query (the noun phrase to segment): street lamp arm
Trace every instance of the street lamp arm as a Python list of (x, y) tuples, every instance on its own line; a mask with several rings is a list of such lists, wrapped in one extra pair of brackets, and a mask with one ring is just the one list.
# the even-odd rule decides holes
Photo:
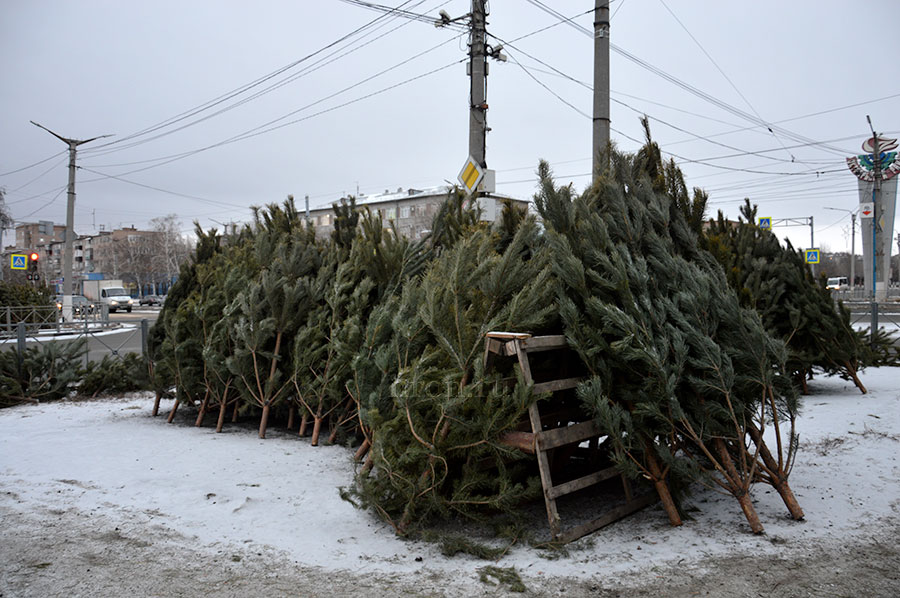
[(111, 134), (107, 134), (84, 140), (69, 139), (63, 137), (44, 126), (34, 121), (29, 121), (34, 125), (46, 131), (67, 144), (76, 146), (94, 141), (95, 140), (114, 136)]
[(34, 121), (29, 121), (34, 125), (46, 131), (55, 137), (68, 144), (72, 141), (61, 136), (44, 126)]
[(114, 136), (113, 134), (107, 134), (103, 135), (97, 136), (96, 137), (81, 141), (76, 141), (76, 145), (78, 145), (88, 143), (99, 139), (106, 138)]
[(841, 211), (846, 212), (852, 215), (853, 214), (857, 213), (859, 208), (857, 206), (857, 208), (853, 210), (849, 210), (841, 208), (827, 207), (823, 206), (824, 209), (832, 210), (837, 211)]

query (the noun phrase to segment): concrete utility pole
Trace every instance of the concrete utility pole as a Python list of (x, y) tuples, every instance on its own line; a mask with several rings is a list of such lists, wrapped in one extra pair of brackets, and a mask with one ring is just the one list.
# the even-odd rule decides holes
[(855, 232), (856, 212), (851, 212), (851, 251), (850, 280), (850, 287), (852, 291), (855, 287)]
[(104, 135), (84, 140), (78, 140), (65, 138), (38, 123), (30, 121), (36, 126), (48, 132), (68, 145), (69, 149), (69, 168), (68, 179), (66, 231), (65, 242), (63, 295), (69, 297), (68, 301), (64, 300), (64, 309), (67, 304), (71, 313), (71, 295), (75, 294), (74, 279), (72, 269), (74, 233), (75, 183), (77, 146), (111, 135)]
[[(810, 248), (815, 250), (814, 235), (813, 220), (813, 216), (810, 216), (809, 219), (810, 232), (811, 236), (811, 241)], [(815, 280), (816, 272), (816, 264), (811, 264), (811, 270), (814, 281)]]
[[(873, 169), (874, 173), (873, 194), (872, 252), (872, 295), (870, 307), (871, 313), (871, 342), (874, 347), (878, 323), (877, 278), (877, 268), (878, 250), (877, 243), (878, 213), (881, 197), (881, 188), (882, 176), (879, 138), (874, 129), (869, 115), (866, 116), (873, 138)], [(890, 278), (885, 276), (886, 282)]]
[(595, 0), (594, 17), (594, 61), (592, 154), (593, 158), (592, 167), (593, 178), (595, 182), (606, 167), (605, 157), (609, 146), (610, 136), (610, 98), (609, 53), (610, 24), (609, 13), (609, 0)]
[(486, 99), (487, 76), (488, 74), (486, 44), (486, 0), (472, 0), (471, 7), (471, 34), (469, 67), (470, 83), (470, 105), (469, 150), (470, 155), (481, 167), (486, 168), (486, 136), (488, 129), (486, 121), (486, 114), (488, 107)]

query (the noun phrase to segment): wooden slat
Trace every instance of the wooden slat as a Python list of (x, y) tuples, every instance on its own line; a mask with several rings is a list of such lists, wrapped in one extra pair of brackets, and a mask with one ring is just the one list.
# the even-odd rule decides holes
[(486, 334), (487, 337), (490, 338), (506, 340), (517, 339), (526, 339), (531, 338), (532, 335), (528, 333), (506, 332), (500, 331), (491, 331)]
[(517, 341), (526, 353), (563, 349), (568, 347), (565, 337), (562, 335), (549, 335), (547, 336), (535, 337), (508, 341), (506, 344), (508, 354), (514, 354), (515, 350), (515, 344)]
[(526, 352), (531, 352), (551, 350), (567, 348), (568, 344), (564, 335), (547, 335), (529, 338), (520, 341)]
[(610, 467), (592, 473), (568, 482), (555, 486), (549, 490), (548, 494), (555, 499), (560, 497), (594, 485), (619, 475), (618, 470), (614, 467)]
[(584, 524), (575, 527), (563, 533), (555, 534), (554, 539), (563, 543), (567, 543), (573, 541), (614, 522), (655, 502), (658, 498), (655, 493), (648, 493), (611, 510), (600, 517)]
[[(548, 494), (548, 490), (553, 487), (550, 464), (548, 456), (545, 451), (537, 451), (536, 455), (544, 494), (545, 502), (550, 530), (553, 537), (559, 536), (560, 530), (560, 520), (555, 499), (551, 498)], [(533, 429), (540, 429), (540, 415), (536, 401), (529, 408), (529, 415)]]
[(535, 384), (532, 391), (534, 395), (546, 392), (554, 392), (574, 388), (584, 379), (581, 377), (575, 377), (544, 382)]
[(503, 444), (520, 450), (529, 454), (536, 454), (534, 434), (532, 432), (520, 431), (510, 431), (502, 435), (499, 440)]
[[(592, 421), (585, 421), (564, 427), (542, 431), (544, 423), (555, 423), (581, 417), (578, 413), (566, 414), (571, 410), (563, 410), (559, 413), (542, 415), (536, 401), (529, 406), (528, 418), (532, 431), (516, 430), (509, 431), (499, 439), (503, 443), (536, 456), (541, 480), (551, 535), (557, 541), (570, 542), (613, 522), (653, 502), (657, 497), (653, 494), (631, 500), (596, 519), (563, 532), (557, 505), (557, 498), (611, 478), (618, 474), (614, 468), (605, 468), (557, 486), (553, 485), (549, 455), (551, 449), (600, 436), (598, 426)], [(493, 331), (486, 335), (484, 351), (484, 362), (486, 370), (493, 354), (516, 356), (525, 382), (532, 385), (533, 381), (528, 352), (567, 348), (564, 335), (551, 335), (536, 337), (523, 333)], [(533, 392), (537, 394), (574, 388), (583, 378), (566, 378), (533, 385)], [(630, 494), (630, 487), (624, 479), (626, 496)]]
[(496, 339), (488, 338), (486, 340), (486, 357), (488, 352), (492, 353), (505, 354), (505, 348), (504, 343)]
[[(528, 384), (533, 384), (534, 380), (532, 374), (529, 360), (526, 353), (521, 348), (518, 343), (514, 343), (515, 353), (517, 357), (522, 375), (525, 383)], [(534, 401), (531, 406), (537, 406)], [(532, 419), (532, 423), (534, 423), (533, 418)]]
[(592, 420), (565, 427), (542, 431), (537, 434), (537, 447), (539, 451), (545, 451), (565, 445), (583, 441), (599, 435), (600, 431), (598, 424)]

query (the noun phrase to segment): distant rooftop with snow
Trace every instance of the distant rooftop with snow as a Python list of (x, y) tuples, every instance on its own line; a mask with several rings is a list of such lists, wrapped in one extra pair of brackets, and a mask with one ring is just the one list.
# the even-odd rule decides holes
[[(395, 202), (407, 199), (446, 195), (455, 188), (449, 185), (441, 185), (421, 189), (412, 187), (407, 189), (400, 188), (395, 192), (391, 192), (386, 189), (384, 193), (372, 194), (366, 194), (362, 193), (356, 196), (356, 206)], [(315, 207), (311, 207), (309, 211), (330, 210), (332, 205), (340, 202), (340, 198)], [(507, 198), (516, 200), (517, 198), (495, 193), (488, 193), (489, 196), (501, 199)]]

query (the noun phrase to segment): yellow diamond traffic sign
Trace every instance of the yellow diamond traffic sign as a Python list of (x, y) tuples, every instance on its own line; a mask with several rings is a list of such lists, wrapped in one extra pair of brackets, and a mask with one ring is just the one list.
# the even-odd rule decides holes
[(478, 163), (470, 156), (459, 174), (458, 179), (461, 184), (470, 194), (474, 192), (484, 176), (484, 171)]

